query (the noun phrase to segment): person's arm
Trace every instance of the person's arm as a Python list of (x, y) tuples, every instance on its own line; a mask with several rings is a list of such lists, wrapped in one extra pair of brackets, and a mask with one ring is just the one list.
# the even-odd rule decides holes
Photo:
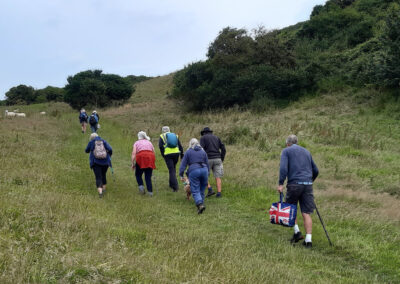
[(181, 180), (184, 176), (184, 172), (186, 168), (187, 164), (188, 155), (186, 153), (181, 161), (180, 167), (179, 170), (179, 175), (181, 178)]
[(136, 144), (134, 144), (133, 147), (131, 158), (132, 163), (131, 166), (133, 168), (135, 167), (136, 151)]
[(318, 177), (319, 173), (319, 171), (317, 167), (312, 158), (311, 156), (312, 173), (313, 175), (312, 179), (313, 181)]
[(221, 158), (222, 162), (224, 161), (226, 153), (226, 149), (225, 146), (219, 138), (221, 153)]
[(90, 141), (87, 146), (85, 150), (86, 153), (90, 153), (91, 149), (91, 147), (92, 141)]
[(165, 152), (164, 146), (164, 142), (162, 138), (160, 136), (159, 141), (159, 148), (162, 156), (164, 159), (164, 150)]
[(112, 156), (113, 150), (112, 152), (112, 147), (106, 142), (108, 141), (103, 140), (104, 145), (107, 152), (110, 157)]
[(279, 180), (278, 191), (281, 192), (283, 191), (283, 185), (285, 180), (287, 176), (288, 170), (288, 158), (286, 152), (287, 151), (282, 151), (280, 163), (280, 171)]
[(207, 153), (204, 151), (205, 160), (207, 167), (208, 171), (208, 175), (210, 175), (210, 171), (208, 157)]
[(183, 154), (184, 151), (183, 148), (179, 139), (178, 140), (178, 146), (180, 153), (181, 160), (182, 160), (184, 156), (184, 152)]
[(200, 139), (200, 145), (205, 151), (205, 140), (203, 135)]

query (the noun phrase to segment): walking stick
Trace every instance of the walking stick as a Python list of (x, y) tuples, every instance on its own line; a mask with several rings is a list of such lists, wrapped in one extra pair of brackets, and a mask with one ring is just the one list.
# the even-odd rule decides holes
[(315, 203), (315, 205), (316, 211), (321, 223), (323, 228), (325, 232), (330, 245), (330, 246), (334, 246), (333, 245), (331, 241), (327, 231), (325, 227), (324, 223), (320, 214), (316, 205)]
[(114, 184), (116, 182), (115, 179), (113, 167), (112, 166), (110, 167), (113, 179)]
[(114, 172), (111, 161), (111, 155), (110, 158), (110, 167), (113, 179), (114, 184), (115, 183), (115, 179)]

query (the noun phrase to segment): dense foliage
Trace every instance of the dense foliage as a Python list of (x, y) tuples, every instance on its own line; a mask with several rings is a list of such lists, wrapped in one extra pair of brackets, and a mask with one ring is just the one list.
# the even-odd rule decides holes
[(134, 88), (129, 79), (113, 74), (103, 74), (101, 70), (87, 70), (79, 73), (73, 76), (69, 76), (67, 80), (69, 82), (65, 87), (66, 93), (64, 97), (65, 102), (69, 103), (73, 108), (78, 109), (85, 106), (90, 105), (98, 107), (104, 107), (114, 102), (121, 101), (123, 102), (129, 99), (134, 91)]
[(11, 88), (6, 94), (6, 100), (0, 101), (0, 105), (5, 105), (28, 104), (50, 102), (59, 102), (64, 101), (68, 103), (73, 107), (77, 109), (87, 105), (103, 107), (116, 103), (124, 102), (129, 99), (134, 91), (133, 84), (150, 79), (150, 77), (130, 75), (124, 78), (118, 75), (112, 74), (103, 74), (101, 70), (87, 70), (79, 73), (73, 76), (69, 76), (67, 80), (68, 84), (63, 88), (48, 86), (45, 88), (35, 90), (32, 86), (21, 85)]
[(33, 87), (24, 85), (23, 84), (13, 87), (5, 94), (6, 98), (5, 100), (0, 102), (5, 105), (15, 105), (22, 104), (27, 105), (35, 103), (51, 102), (52, 101), (58, 102), (63, 101), (65, 92), (63, 88), (54, 87), (52, 86), (48, 86), (43, 89), (39, 89), (35, 90)]
[(389, 88), (398, 88), (400, 81), (400, 9), (397, 1), (381, 0), (328, 0), (325, 5), (319, 5), (314, 8), (308, 21), (278, 31), (267, 31), (262, 28), (249, 32), (247, 30), (228, 27), (222, 30), (214, 41), (210, 44), (207, 54), (207, 60), (190, 64), (175, 75), (173, 97), (184, 100), (190, 108), (197, 110), (228, 107), (234, 105), (257, 105), (262, 102), (267, 103), (293, 100), (307, 92), (324, 92), (347, 86), (362, 87), (366, 85)]
[(37, 96), (33, 87), (24, 85), (23, 86), (22, 84), (15, 87), (13, 87), (5, 94), (6, 98), (5, 103), (7, 105), (26, 104), (30, 104), (35, 102)]
[(136, 84), (153, 78), (154, 77), (150, 77), (142, 75), (138, 76), (133, 75), (129, 75), (125, 77), (128, 79), (129, 79), (132, 84)]

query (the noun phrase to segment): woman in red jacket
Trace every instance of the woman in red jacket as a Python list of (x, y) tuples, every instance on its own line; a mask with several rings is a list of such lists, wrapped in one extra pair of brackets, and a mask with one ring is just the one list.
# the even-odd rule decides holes
[(152, 183), (151, 178), (153, 169), (155, 169), (155, 153), (153, 145), (150, 141), (150, 137), (147, 136), (146, 132), (140, 131), (138, 134), (138, 141), (135, 142), (133, 146), (132, 157), (132, 169), (135, 169), (135, 174), (136, 178), (139, 188), (139, 193), (145, 194), (144, 185), (142, 176), (144, 172), (146, 182), (147, 192), (149, 196), (153, 196)]

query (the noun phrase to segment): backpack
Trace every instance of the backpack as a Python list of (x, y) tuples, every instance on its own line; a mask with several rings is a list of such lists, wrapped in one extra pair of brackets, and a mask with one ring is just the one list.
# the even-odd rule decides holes
[(167, 132), (165, 137), (166, 137), (165, 141), (166, 143), (166, 147), (171, 148), (176, 148), (178, 145), (178, 139), (176, 134), (174, 133), (169, 132), (168, 134)]
[(89, 121), (90, 125), (94, 126), (95, 125), (97, 124), (97, 121), (94, 115), (91, 115)]
[(87, 120), (87, 115), (84, 111), (83, 113), (80, 113), (79, 119), (82, 120)]
[(101, 140), (96, 140), (95, 143), (95, 147), (93, 151), (94, 157), (97, 159), (106, 159), (107, 157), (107, 152), (104, 146), (104, 142)]

